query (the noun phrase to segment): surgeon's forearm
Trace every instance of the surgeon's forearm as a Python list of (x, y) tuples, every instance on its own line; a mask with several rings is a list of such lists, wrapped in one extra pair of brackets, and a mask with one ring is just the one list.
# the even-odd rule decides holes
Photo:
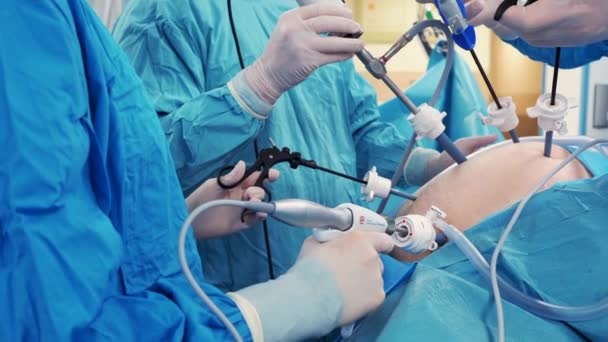
[(275, 280), (249, 287), (235, 293), (229, 294), (233, 299), (243, 314), (254, 337), (262, 335), (265, 341), (269, 342), (291, 340), (300, 340), (322, 336), (328, 333), (337, 326), (342, 310), (342, 303), (341, 294), (331, 274), (325, 270), (324, 266), (312, 260), (297, 264), (286, 274)]
[(227, 86), (223, 86), (192, 99), (170, 114), (161, 118), (161, 123), (170, 148), (182, 189), (188, 194), (198, 186), (202, 181), (216, 176), (220, 169), (234, 160), (235, 155), (249, 146), (259, 133), (263, 125), (263, 121), (254, 117), (240, 106), (230, 92)]

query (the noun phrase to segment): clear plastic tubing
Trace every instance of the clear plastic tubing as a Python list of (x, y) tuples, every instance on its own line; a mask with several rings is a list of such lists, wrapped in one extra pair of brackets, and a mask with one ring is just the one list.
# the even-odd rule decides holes
[[(499, 276), (498, 281), (502, 292), (507, 300), (512, 303), (527, 311), (543, 318), (568, 322), (592, 320), (601, 318), (608, 315), (608, 296), (593, 304), (581, 306), (568, 306), (552, 304), (543, 301), (529, 296), (521, 292)], [(490, 270), (489, 265), (485, 259), (465, 235), (456, 228), (444, 222), (439, 221), (434, 224), (460, 249), (471, 262), (476, 269), (490, 282)]]

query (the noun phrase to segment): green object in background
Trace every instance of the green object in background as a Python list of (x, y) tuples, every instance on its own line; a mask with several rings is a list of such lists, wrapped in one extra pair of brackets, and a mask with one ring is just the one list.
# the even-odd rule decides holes
[(429, 5), (425, 5), (425, 15), (427, 20), (432, 20), (434, 19), (433, 14), (431, 10)]

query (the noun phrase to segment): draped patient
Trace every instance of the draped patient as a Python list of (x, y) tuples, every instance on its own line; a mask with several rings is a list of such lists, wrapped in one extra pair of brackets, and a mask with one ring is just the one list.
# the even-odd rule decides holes
[[(546, 187), (528, 202), (506, 243), (498, 262), (498, 274), (525, 293), (552, 303), (575, 305), (587, 305), (604, 298), (608, 292), (608, 250), (605, 245), (608, 235), (605, 223), (608, 219), (608, 169), (599, 164), (607, 162), (599, 158), (595, 164), (587, 157), (585, 166), (575, 159), (552, 179)], [(494, 302), (487, 279), (479, 274), (455, 244), (447, 243), (431, 254), (408, 255), (400, 251), (394, 254), (398, 259), (418, 262), (412, 276), (388, 294), (382, 307), (359, 324), (351, 341), (369, 341), (423, 340), (430, 341), (496, 341), (497, 328)], [(554, 144), (551, 159), (543, 157), (543, 143), (522, 142), (516, 145), (509, 143), (472, 155), (466, 163), (452, 167), (436, 177), (417, 192), (418, 201), (404, 206), (399, 214), (425, 214), (432, 204), (447, 213), (447, 222), (461, 229), (488, 261), (499, 238), (513, 214), (514, 206), (571, 152)], [(604, 340), (608, 333), (608, 317), (586, 321), (563, 322), (544, 319), (532, 314), (503, 298), (507, 341), (575, 341)]]
[[(452, 167), (436, 177), (418, 190), (416, 202), (409, 202), (400, 209), (399, 215), (414, 214), (424, 215), (431, 206), (436, 206), (447, 214), (447, 222), (464, 231), (478, 223), (490, 215), (506, 208), (519, 201), (552, 170), (570, 155), (569, 151), (558, 145), (553, 145), (551, 159), (543, 156), (544, 145), (539, 142), (523, 142), (518, 144), (507, 144), (488, 150), (484, 150), (472, 155), (466, 163)], [(589, 178), (590, 174), (578, 160), (574, 160), (549, 181), (545, 188), (549, 188), (554, 184), (561, 181)], [(415, 256), (399, 251), (392, 254), (399, 259), (412, 261), (429, 254), (427, 253)]]

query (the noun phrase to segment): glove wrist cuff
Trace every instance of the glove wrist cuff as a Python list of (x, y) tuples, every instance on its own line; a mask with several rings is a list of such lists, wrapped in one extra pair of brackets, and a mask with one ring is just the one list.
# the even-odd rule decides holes
[(254, 90), (250, 86), (245, 77), (245, 71), (240, 71), (227, 85), (227, 87), (233, 97), (242, 109), (258, 120), (265, 120), (269, 115), (273, 106), (260, 98)]
[(280, 96), (285, 90), (278, 86), (276, 82), (272, 78), (272, 74), (262, 59), (258, 59), (250, 66), (246, 68), (243, 72), (245, 80), (253, 92), (262, 100), (267, 104), (271, 106), (274, 105)]
[(318, 260), (301, 260), (286, 274), (275, 280), (252, 286), (241, 290), (236, 293), (247, 300), (255, 308), (263, 328), (263, 335), (266, 341), (298, 340), (325, 335), (337, 326), (342, 313), (343, 303), (342, 296), (333, 275)]

